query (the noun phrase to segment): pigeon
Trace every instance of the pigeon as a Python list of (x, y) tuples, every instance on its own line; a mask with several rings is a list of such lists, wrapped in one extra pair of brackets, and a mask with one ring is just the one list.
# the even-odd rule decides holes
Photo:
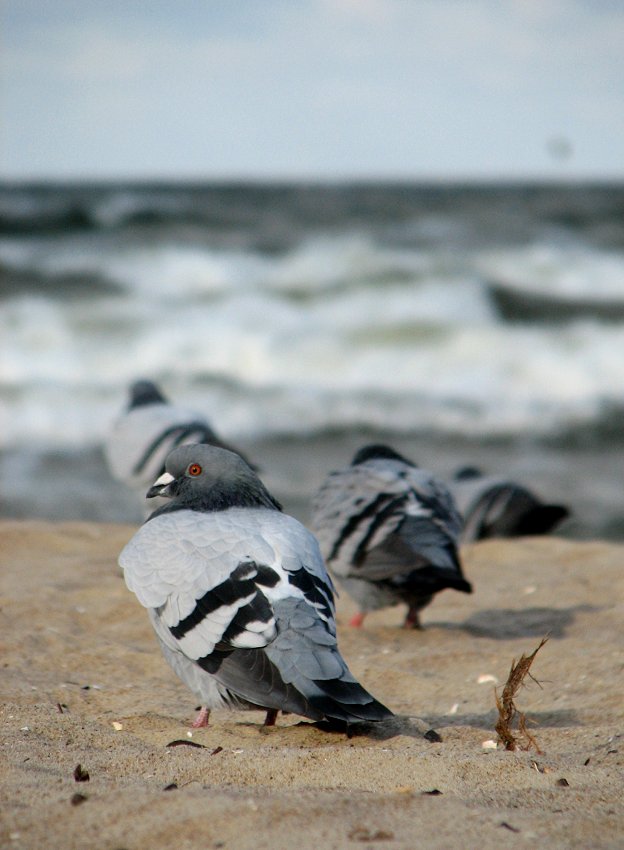
[(360, 685), (349, 670), (337, 646), (333, 584), (326, 571), (316, 538), (302, 525), (284, 512), (249, 465), (238, 454), (215, 446), (194, 444), (177, 447), (166, 459), (166, 471), (148, 491), (148, 497), (167, 497), (168, 503), (154, 511), (121, 552), (119, 560), (128, 587), (147, 610), (165, 658), (203, 706), (193, 726), (207, 725), (211, 708), (260, 709), (267, 712), (265, 725), (274, 725), (277, 712), (294, 713), (337, 729), (363, 721), (381, 721), (394, 715)]
[(138, 380), (131, 385), (129, 405), (113, 424), (104, 447), (105, 454), (111, 475), (136, 492), (146, 517), (154, 510), (154, 505), (149, 506), (144, 495), (149, 486), (164, 470), (165, 459), (171, 450), (179, 445), (189, 443), (208, 443), (227, 448), (231, 447), (219, 439), (204, 416), (194, 411), (170, 403), (155, 383), (148, 380)]
[(367, 445), (357, 452), (349, 467), (330, 473), (313, 498), (312, 527), (317, 536), (329, 570), (358, 604), (359, 610), (349, 623), (353, 626), (361, 626), (368, 612), (400, 603), (408, 603), (405, 627), (420, 628), (419, 612), (432, 601), (434, 595), (447, 587), (467, 593), (473, 592), (471, 585), (463, 576), (457, 549), (462, 522), (447, 487), (430, 473), (418, 467), (386, 445)]
[(457, 471), (448, 485), (464, 519), (462, 542), (469, 542), (492, 537), (510, 537), (547, 534), (571, 514), (565, 505), (544, 503), (526, 487), (510, 479), (485, 475), (476, 467), (466, 467)]

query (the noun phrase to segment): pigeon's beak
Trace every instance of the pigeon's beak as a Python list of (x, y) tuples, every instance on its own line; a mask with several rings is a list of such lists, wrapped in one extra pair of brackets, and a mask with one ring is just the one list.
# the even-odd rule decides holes
[(176, 480), (169, 472), (165, 472), (158, 478), (146, 494), (146, 498), (152, 498), (158, 496), (170, 497), (172, 494), (169, 489), (170, 485)]

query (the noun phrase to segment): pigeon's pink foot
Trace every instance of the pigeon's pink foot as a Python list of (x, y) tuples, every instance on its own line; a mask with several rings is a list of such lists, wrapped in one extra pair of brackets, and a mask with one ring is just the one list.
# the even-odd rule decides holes
[(358, 628), (362, 626), (364, 621), (365, 616), (365, 612), (358, 612), (350, 619), (348, 625), (352, 627)]
[(206, 707), (202, 706), (196, 718), (192, 724), (192, 728), (203, 728), (209, 725), (210, 710)]
[(410, 609), (407, 614), (403, 627), (407, 629), (423, 630), (423, 627), (420, 622), (418, 610), (414, 610)]
[(273, 726), (276, 724), (276, 720), (278, 715), (278, 710), (272, 709), (267, 710), (266, 717), (264, 723), (265, 727)]

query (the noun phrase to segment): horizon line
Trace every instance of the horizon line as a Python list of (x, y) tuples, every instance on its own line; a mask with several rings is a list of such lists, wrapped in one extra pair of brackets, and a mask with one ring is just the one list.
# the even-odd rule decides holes
[(489, 174), (481, 173), (451, 175), (438, 173), (432, 174), (346, 174), (342, 175), (268, 174), (170, 174), (35, 174), (9, 175), (0, 173), (0, 184), (25, 185), (134, 184), (138, 185), (161, 184), (218, 184), (274, 185), (306, 184), (311, 186), (400, 184), (405, 185), (475, 185), (502, 184), (513, 185), (542, 184), (551, 185), (624, 184), (624, 174), (561, 174), (533, 172), (525, 174), (509, 173)]

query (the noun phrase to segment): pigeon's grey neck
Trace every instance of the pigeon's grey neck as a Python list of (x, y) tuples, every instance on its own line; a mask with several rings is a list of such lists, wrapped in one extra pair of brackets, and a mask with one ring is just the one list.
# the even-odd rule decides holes
[(197, 492), (182, 489), (171, 501), (152, 513), (147, 521), (157, 516), (180, 510), (190, 510), (207, 513), (223, 511), (236, 507), (253, 509), (260, 508), (282, 511), (282, 506), (266, 489), (260, 481), (238, 482), (226, 482), (218, 481), (210, 489)]

